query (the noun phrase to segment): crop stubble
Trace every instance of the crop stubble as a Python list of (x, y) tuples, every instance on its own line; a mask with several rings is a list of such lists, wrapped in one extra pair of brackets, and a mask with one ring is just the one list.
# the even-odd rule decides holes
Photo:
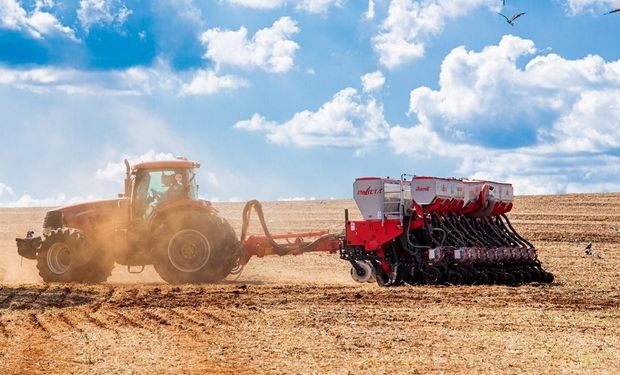
[[(620, 193), (534, 197), (518, 197), (511, 218), (518, 230), (537, 245), (543, 264), (556, 275), (557, 282), (550, 286), (505, 287), (501, 286), (423, 287), (381, 288), (375, 285), (359, 285), (350, 280), (347, 264), (330, 254), (310, 254), (299, 257), (253, 259), (239, 279), (216, 285), (164, 285), (150, 267), (141, 275), (129, 275), (119, 266), (108, 283), (100, 285), (47, 285), (37, 282), (33, 262), (25, 261), (21, 267), (15, 253), (14, 237), (40, 225), (45, 209), (0, 209), (0, 268), (4, 268), (4, 281), (0, 281), (0, 373), (46, 372), (144, 373), (161, 372), (279, 373), (498, 372), (508, 373), (573, 372), (612, 373), (620, 371), (620, 253), (618, 243), (620, 236), (610, 229), (620, 223)], [(343, 209), (348, 207), (355, 218), (356, 212), (353, 201), (266, 202), (265, 213), (274, 232), (327, 228), (337, 232), (342, 229)], [(217, 204), (223, 216), (239, 231), (242, 203)], [(583, 246), (575, 240), (593, 242), (593, 250), (603, 258), (584, 256)]]

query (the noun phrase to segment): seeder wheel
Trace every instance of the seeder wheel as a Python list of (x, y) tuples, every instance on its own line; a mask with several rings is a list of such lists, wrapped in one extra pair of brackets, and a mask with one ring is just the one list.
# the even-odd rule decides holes
[(424, 282), (427, 284), (439, 284), (443, 282), (444, 280), (444, 276), (442, 270), (437, 267), (433, 266), (431, 266), (426, 268), (423, 272)]
[(355, 261), (356, 265), (351, 267), (350, 273), (354, 281), (361, 283), (371, 282), (374, 281), (373, 272), (372, 268), (367, 262), (361, 261)]
[(456, 271), (448, 271), (448, 283), (455, 285), (463, 284), (464, 279), (463, 276), (460, 272)]

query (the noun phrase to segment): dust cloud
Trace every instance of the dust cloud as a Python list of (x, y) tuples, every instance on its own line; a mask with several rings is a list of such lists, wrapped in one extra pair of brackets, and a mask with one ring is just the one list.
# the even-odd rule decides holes
[[(251, 284), (293, 282), (301, 281), (320, 284), (326, 282), (351, 283), (347, 263), (340, 260), (336, 254), (307, 254), (300, 256), (287, 256), (283, 257), (271, 256), (263, 259), (253, 258), (239, 277), (229, 276), (223, 283), (246, 283)], [(23, 259), (17, 254), (15, 238), (23, 238), (28, 230), (34, 230), (36, 235), (40, 235), (44, 217), (49, 208), (0, 208), (0, 282), (5, 284), (30, 283), (42, 283), (34, 260)], [(344, 209), (349, 208), (353, 219), (357, 213), (353, 200), (336, 201), (266, 202), (263, 206), (268, 226), (272, 233), (285, 233), (293, 231), (328, 229), (333, 233), (338, 233), (342, 230)], [(122, 284), (159, 284), (164, 282), (152, 266), (146, 266), (142, 273), (129, 273), (127, 267), (116, 264), (107, 283)], [(238, 237), (241, 231), (243, 203), (214, 203), (219, 215), (229, 221)], [(262, 234), (257, 218), (253, 216), (249, 234)], [(312, 258), (311, 265), (306, 267), (296, 267), (308, 257)], [(139, 271), (141, 267), (132, 267), (131, 272)], [(339, 269), (338, 273), (333, 272), (334, 267)]]
[(5, 283), (37, 283), (41, 281), (37, 271), (35, 262), (26, 259), (22, 259), (17, 253), (15, 238), (19, 237), (21, 238), (25, 237), (27, 231), (33, 229), (40, 233), (40, 231), (44, 216), (48, 209), (46, 208), (0, 208), (0, 282)]

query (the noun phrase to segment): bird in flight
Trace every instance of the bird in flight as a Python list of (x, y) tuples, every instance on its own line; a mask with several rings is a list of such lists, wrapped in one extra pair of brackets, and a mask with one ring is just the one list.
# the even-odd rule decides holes
[(619, 8), (612, 10), (604, 14), (606, 15), (615, 13), (620, 12), (620, 8)]
[(516, 19), (526, 14), (527, 13), (523, 12), (516, 14), (509, 19), (508, 17), (503, 14), (498, 12), (498, 14), (505, 18), (508, 24), (509, 24), (514, 27), (514, 23)]

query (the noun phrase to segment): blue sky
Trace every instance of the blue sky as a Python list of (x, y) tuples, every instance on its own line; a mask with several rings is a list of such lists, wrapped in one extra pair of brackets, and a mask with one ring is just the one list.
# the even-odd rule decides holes
[[(620, 0), (507, 0), (504, 8), (501, 0), (207, 0), (128, 1), (118, 0), (40, 1), (0, 0), (0, 197), (0, 206), (56, 205), (112, 196), (122, 189), (122, 159), (136, 161), (184, 155), (201, 162), (200, 181), (202, 196), (215, 200), (315, 198), (349, 198), (355, 176), (397, 176), (402, 173), (494, 179), (513, 183), (518, 194), (620, 191), (620, 13), (603, 15), (620, 6)], [(512, 27), (496, 12), (507, 15), (526, 12)]]

